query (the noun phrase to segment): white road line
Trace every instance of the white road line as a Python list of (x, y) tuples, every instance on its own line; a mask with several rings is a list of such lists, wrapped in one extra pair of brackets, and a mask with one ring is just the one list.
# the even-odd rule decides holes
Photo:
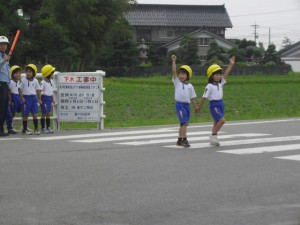
[(290, 156), (276, 157), (273, 158), (283, 159), (290, 160), (300, 161), (300, 155), (290, 155)]
[(175, 132), (176, 132), (177, 128), (176, 130), (171, 128), (162, 128), (164, 129), (145, 130), (126, 131), (118, 132), (100, 133), (87, 134), (73, 135), (55, 136), (38, 137), (34, 138), (30, 138), (30, 139), (35, 140), (54, 140), (73, 139), (87, 138), (94, 137), (102, 137), (115, 136), (130, 135), (141, 134), (156, 133)]
[[(226, 122), (226, 126), (235, 126), (244, 125), (261, 124), (275, 123), (288, 122), (293, 122), (300, 121), (300, 119), (283, 119), (281, 120), (273, 120), (261, 121), (257, 121), (241, 122)], [(199, 128), (212, 127), (211, 125), (191, 125), (190, 128)]]
[[(176, 131), (179, 129), (176, 127), (168, 127), (170, 128), (164, 127), (166, 128), (161, 128), (149, 130), (141, 130), (127, 131), (117, 132), (97, 133), (89, 134), (71, 135), (55, 136), (39, 137), (31, 138), (29, 139), (36, 140), (54, 140), (73, 139), (85, 138), (96, 137), (102, 137), (123, 135), (138, 134), (157, 133), (161, 133), (169, 131)], [(239, 122), (228, 122), (227, 121), (226, 126), (237, 126), (242, 125), (261, 124), (274, 123), (287, 122), (291, 122), (300, 121), (300, 119), (283, 119), (281, 120), (267, 120), (259, 121)], [(212, 127), (212, 125), (192, 125), (191, 123), (190, 127), (191, 129), (196, 128), (201, 128)]]
[[(135, 146), (144, 145), (155, 144), (172, 142), (176, 142), (176, 139), (172, 138), (173, 139), (163, 139), (151, 140), (139, 141), (125, 142), (121, 143), (117, 143), (115, 144), (126, 145), (131, 145)], [(246, 133), (242, 134), (238, 134), (226, 135), (222, 135), (222, 139), (228, 139), (238, 137), (254, 137), (270, 135), (271, 134), (267, 134), (249, 133)], [(207, 136), (204, 137), (188, 137), (189, 142), (194, 141), (198, 141), (209, 140), (209, 137)], [(210, 132), (205, 132), (208, 134), (212, 133), (209, 131)], [(190, 133), (189, 131), (189, 136), (190, 136), (191, 131)]]
[[(86, 139), (70, 141), (71, 142), (90, 143), (105, 142), (114, 141), (133, 140), (137, 140), (151, 138), (155, 138), (172, 137), (177, 138), (178, 136), (178, 132), (167, 132), (169, 133), (162, 134), (144, 135), (140, 135), (115, 137), (102, 138), (90, 139)], [(211, 132), (205, 131), (202, 131), (198, 132), (189, 132), (190, 137), (191, 136), (200, 135), (206, 135)]]
[(25, 139), (23, 138), (1, 138), (0, 141), (5, 141), (18, 140)]
[(241, 155), (246, 154), (258, 154), (266, 152), (274, 152), (285, 151), (296, 150), (300, 150), (300, 144), (291, 144), (287, 145), (269, 146), (262, 147), (250, 148), (239, 149), (222, 151), (217, 151), (223, 153), (237, 154)]
[[(227, 141), (222, 141), (220, 142), (221, 146), (228, 146), (243, 145), (247, 144), (266, 143), (271, 143), (278, 142), (289, 141), (300, 140), (300, 136), (289, 136), (285, 137), (280, 137), (268, 138), (250, 139), (243, 140)], [(210, 147), (209, 144), (210, 143), (201, 143), (197, 144), (191, 144), (191, 147), (189, 148), (205, 148)], [(164, 146), (166, 147), (173, 148), (178, 146), (170, 145), (172, 146)], [(221, 136), (217, 138), (220, 140), (222, 140), (222, 136)], [(219, 151), (222, 152), (227, 152), (225, 151)], [(181, 148), (180, 146), (179, 148)], [(232, 151), (234, 151), (233, 149)]]

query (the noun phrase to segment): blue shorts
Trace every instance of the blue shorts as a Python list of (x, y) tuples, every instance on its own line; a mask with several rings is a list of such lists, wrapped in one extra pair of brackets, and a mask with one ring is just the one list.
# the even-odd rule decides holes
[(214, 100), (209, 102), (210, 106), (210, 111), (213, 118), (215, 122), (216, 122), (223, 118), (224, 116), (224, 104), (223, 100)]
[(37, 97), (34, 95), (25, 95), (23, 96), (25, 100), (25, 104), (21, 105), (23, 106), (22, 109), (22, 114), (26, 116), (27, 116), (31, 113), (32, 114), (37, 114), (38, 112), (38, 104)]
[(180, 122), (181, 127), (183, 124), (187, 124), (189, 123), (190, 115), (190, 104), (188, 103), (176, 102), (176, 110), (178, 118)]
[(11, 110), (13, 114), (18, 113), (20, 113), (22, 110), (22, 102), (20, 96), (17, 94), (11, 94), (12, 102)]
[(41, 107), (42, 114), (47, 114), (51, 112), (52, 108), (52, 96), (50, 96), (42, 95), (41, 98), (42, 102)]

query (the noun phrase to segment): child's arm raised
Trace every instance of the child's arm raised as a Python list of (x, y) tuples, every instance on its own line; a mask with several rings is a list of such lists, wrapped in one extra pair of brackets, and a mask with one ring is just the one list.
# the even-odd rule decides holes
[(177, 57), (174, 55), (171, 56), (172, 64), (172, 70), (173, 78), (175, 79), (177, 76), (177, 72), (176, 69), (177, 71), (176, 65), (176, 61)]
[(230, 59), (230, 63), (225, 72), (223, 76), (224, 79), (226, 79), (230, 73), (231, 69), (232, 69), (235, 62), (235, 56), (232, 56)]

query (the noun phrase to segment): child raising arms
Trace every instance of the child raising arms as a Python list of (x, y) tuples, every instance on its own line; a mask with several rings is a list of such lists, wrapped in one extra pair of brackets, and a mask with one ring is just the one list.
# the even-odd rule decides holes
[(217, 135), (219, 131), (224, 124), (225, 123), (224, 114), (223, 92), (223, 87), (226, 83), (226, 79), (228, 76), (235, 62), (235, 55), (230, 59), (230, 63), (226, 70), (224, 74), (222, 74), (222, 69), (219, 65), (215, 64), (210, 66), (207, 71), (208, 83), (206, 87), (200, 103), (199, 108), (195, 111), (200, 112), (205, 101), (207, 98), (209, 101), (209, 107), (211, 115), (213, 119), (212, 135), (210, 135), (210, 146), (221, 146), (217, 138)]
[(177, 142), (177, 146), (190, 147), (190, 145), (187, 139), (187, 127), (189, 122), (190, 116), (190, 103), (191, 101), (195, 109), (197, 108), (196, 101), (197, 96), (194, 90), (194, 86), (187, 81), (192, 77), (192, 69), (186, 65), (180, 66), (177, 71), (176, 65), (176, 61), (177, 57), (174, 55), (171, 56), (172, 62), (172, 71), (173, 75), (172, 80), (174, 84), (175, 90), (176, 110), (177, 114), (180, 124), (178, 141)]

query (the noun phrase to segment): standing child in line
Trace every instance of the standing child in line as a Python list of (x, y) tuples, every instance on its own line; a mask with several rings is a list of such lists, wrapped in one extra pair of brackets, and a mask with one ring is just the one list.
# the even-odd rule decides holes
[[(44, 133), (53, 133), (53, 132), (50, 127), (50, 114), (52, 110), (52, 104), (55, 104), (55, 100), (53, 94), (54, 84), (53, 80), (53, 76), (55, 69), (53, 66), (48, 64), (43, 67), (41, 71), (42, 73), (43, 79), (41, 82), (40, 87), (41, 93), (41, 97), (39, 101), (41, 108), (42, 113), (41, 120), (41, 128), (42, 126), (41, 132)], [(46, 129), (45, 126), (45, 121), (46, 123)]]
[(34, 134), (36, 135), (40, 135), (40, 131), (38, 129), (38, 121), (37, 117), (38, 109), (38, 99), (40, 99), (40, 86), (38, 80), (34, 77), (37, 73), (37, 67), (33, 64), (28, 64), (25, 68), (26, 77), (22, 78), (19, 87), (19, 94), (23, 104), (22, 107), (22, 117), (23, 127), (22, 134), (30, 135), (33, 133), (32, 132), (28, 130), (28, 117), (30, 113), (32, 114), (34, 126)]
[(194, 89), (193, 85), (187, 81), (192, 77), (192, 69), (186, 65), (180, 66), (177, 70), (176, 65), (176, 61), (177, 57), (174, 55), (171, 56), (172, 62), (172, 71), (173, 75), (172, 80), (174, 84), (175, 90), (176, 110), (177, 114), (180, 124), (178, 141), (177, 142), (177, 146), (190, 147), (190, 145), (187, 139), (187, 127), (189, 122), (190, 116), (190, 103), (191, 101), (195, 109), (197, 108), (196, 101), (197, 96)]
[(223, 87), (226, 83), (226, 79), (228, 76), (235, 62), (235, 55), (230, 59), (230, 63), (226, 70), (222, 76), (222, 69), (219, 65), (215, 64), (210, 66), (207, 71), (208, 83), (206, 87), (200, 103), (199, 108), (195, 111), (200, 112), (205, 101), (207, 98), (209, 101), (209, 107), (211, 115), (213, 119), (212, 135), (210, 135), (210, 146), (221, 146), (217, 138), (217, 135), (219, 131), (224, 124), (225, 123), (224, 112), (223, 91)]
[(22, 103), (21, 98), (20, 98), (18, 89), (20, 81), (21, 75), (21, 67), (17, 65), (15, 65), (11, 67), (10, 72), (11, 76), (11, 80), (9, 85), (10, 95), (9, 105), (6, 122), (9, 135), (10, 134), (14, 134), (18, 133), (13, 129), (13, 119), (16, 113), (20, 113), (22, 110)]

